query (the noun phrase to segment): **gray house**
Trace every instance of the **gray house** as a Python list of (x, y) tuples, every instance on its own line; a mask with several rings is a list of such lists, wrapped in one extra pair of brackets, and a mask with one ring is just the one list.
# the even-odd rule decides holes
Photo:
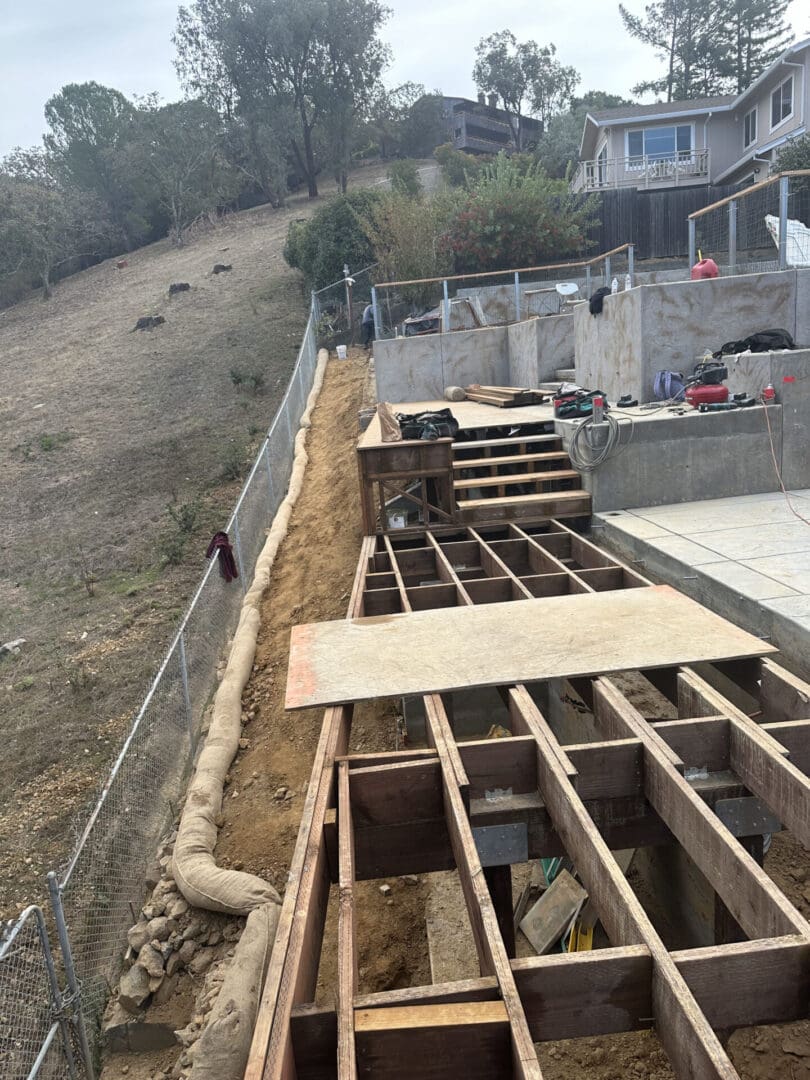
[(810, 105), (810, 37), (793, 45), (741, 94), (592, 111), (586, 116), (580, 150), (580, 163), (571, 184), (574, 191), (595, 191), (621, 187), (659, 189), (691, 185), (752, 183), (768, 176), (779, 148), (790, 139), (805, 133)]

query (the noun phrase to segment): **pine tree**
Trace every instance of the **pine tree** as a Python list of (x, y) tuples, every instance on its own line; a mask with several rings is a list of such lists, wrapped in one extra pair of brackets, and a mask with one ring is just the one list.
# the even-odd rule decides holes
[(728, 4), (726, 32), (728, 53), (728, 92), (742, 93), (785, 49), (792, 39), (792, 33), (785, 17), (790, 0), (733, 0)]
[(620, 3), (619, 10), (625, 27), (629, 34), (654, 48), (666, 67), (666, 72), (657, 78), (638, 84), (632, 91), (637, 94), (652, 92), (665, 95), (667, 101), (741, 92), (783, 52), (790, 38), (790, 30), (784, 18), (790, 0), (653, 0), (645, 7), (643, 15), (636, 15)]

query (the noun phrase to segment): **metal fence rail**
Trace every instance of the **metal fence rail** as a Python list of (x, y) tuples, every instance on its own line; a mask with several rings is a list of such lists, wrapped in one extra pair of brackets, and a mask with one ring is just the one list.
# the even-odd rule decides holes
[(30, 1078), (85, 1077), (84, 1067), (74, 1051), (70, 1019), (71, 1011), (61, 994), (42, 910), (33, 904), (25, 910), (7, 934), (0, 948), (0, 1075), (6, 1080), (26, 1080)]
[(243, 597), (271, 521), (286, 492), (293, 463), (295, 438), (317, 366), (319, 305), (314, 295), (303, 339), (287, 389), (226, 526), (235, 550), (240, 579), (227, 585), (218, 572), (215, 558), (208, 566), (153, 681), (64, 873), (48, 875), (55, 927), (59, 942), (64, 993), (57, 978), (41, 909), (29, 907), (7, 934), (0, 949), (0, 1075), (6, 1080), (93, 1078), (101, 1047), (101, 1021), (106, 1001), (116, 982), (126, 944), (126, 935), (144, 900), (144, 872), (154, 856), (157, 843), (175, 813), (192, 764), (204, 714), (216, 684), (216, 669), (237, 622)]
[(689, 237), (689, 266), (694, 265), (699, 252), (714, 259), (723, 273), (738, 274), (790, 269), (810, 265), (810, 171), (794, 171), (774, 175), (691, 214), (688, 219)]

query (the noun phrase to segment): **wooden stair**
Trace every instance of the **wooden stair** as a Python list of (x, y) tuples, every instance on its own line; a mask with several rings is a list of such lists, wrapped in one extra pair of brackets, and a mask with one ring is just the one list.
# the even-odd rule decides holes
[(453, 443), (453, 489), (458, 520), (466, 523), (511, 520), (543, 520), (553, 517), (578, 517), (590, 514), (590, 494), (582, 488), (581, 475), (573, 469), (557, 435), (543, 434)]

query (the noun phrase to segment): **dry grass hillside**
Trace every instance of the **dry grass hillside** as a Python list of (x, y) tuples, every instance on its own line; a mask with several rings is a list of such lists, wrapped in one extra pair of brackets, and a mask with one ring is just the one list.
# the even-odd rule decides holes
[[(62, 864), (73, 842), (72, 832), (105, 774), (204, 566), (207, 540), (227, 520), (247, 466), (280, 401), (300, 343), (308, 305), (299, 276), (285, 265), (281, 253), (289, 222), (318, 206), (295, 196), (283, 211), (262, 208), (238, 214), (177, 250), (164, 241), (128, 255), (124, 269), (111, 260), (62, 282), (47, 303), (36, 295), (0, 314), (0, 518), (3, 528), (0, 586), (0, 643), (25, 638), (21, 654), (0, 656), (0, 723), (5, 781), (0, 792), (0, 914), (8, 916), (42, 893), (44, 872)], [(150, 331), (132, 331), (139, 317), (160, 314), (166, 322)], [(261, 387), (235, 386), (230, 372), (257, 379)], [(385, 170), (370, 168), (356, 181), (375, 184)], [(169, 298), (169, 284), (186, 281), (191, 289)], [(216, 263), (233, 265), (229, 273), (212, 274)]]

